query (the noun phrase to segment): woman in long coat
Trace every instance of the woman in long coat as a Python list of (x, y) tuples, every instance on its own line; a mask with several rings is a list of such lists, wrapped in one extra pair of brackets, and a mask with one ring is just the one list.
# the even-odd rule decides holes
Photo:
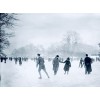
[(61, 63), (65, 63), (64, 68), (65, 73), (64, 73), (65, 75), (67, 70), (67, 75), (71, 66), (70, 58), (69, 57), (63, 62)]
[(59, 56), (60, 55), (56, 55), (56, 56), (53, 60), (53, 67), (54, 75), (56, 75), (59, 67), (59, 61), (60, 63)]

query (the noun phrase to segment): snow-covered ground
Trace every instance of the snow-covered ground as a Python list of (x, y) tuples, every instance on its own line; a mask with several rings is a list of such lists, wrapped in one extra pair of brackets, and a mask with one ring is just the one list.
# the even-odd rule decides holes
[(64, 75), (64, 73), (63, 68), (64, 64), (60, 63), (59, 69), (57, 74), (55, 77), (53, 74), (52, 66), (52, 62), (45, 61), (46, 68), (48, 73), (50, 77), (49, 79), (48, 79), (43, 71), (42, 72), (42, 79), (38, 79), (39, 75), (38, 72), (38, 68), (36, 68), (36, 63), (33, 61), (29, 60), (28, 62), (23, 62), (23, 63), (20, 67), (17, 63), (17, 65), (14, 64), (14, 60), (13, 62), (9, 61), (7, 61), (6, 65), (5, 63), (1, 63), (1, 74), (2, 76), (1, 87), (92, 87), (90, 86), (95, 87), (93, 86), (97, 87), (100, 86), (100, 62), (94, 62), (92, 65), (93, 72), (89, 75), (85, 75), (85, 69), (83, 68), (79, 68), (79, 63), (78, 61), (74, 61), (72, 62), (72, 66), (69, 72), (69, 75)]

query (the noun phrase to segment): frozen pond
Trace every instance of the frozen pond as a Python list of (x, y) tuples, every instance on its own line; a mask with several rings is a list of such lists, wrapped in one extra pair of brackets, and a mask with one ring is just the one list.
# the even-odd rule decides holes
[(83, 68), (79, 68), (79, 63), (78, 61), (74, 61), (72, 62), (72, 66), (69, 72), (69, 75), (64, 75), (64, 69), (63, 71), (64, 64), (60, 63), (59, 69), (57, 74), (55, 77), (53, 74), (52, 66), (52, 62), (45, 61), (46, 68), (48, 73), (50, 77), (49, 79), (48, 79), (43, 71), (42, 72), (42, 79), (38, 79), (39, 75), (38, 72), (38, 68), (36, 68), (36, 63), (34, 61), (30, 60), (27, 62), (23, 62), (23, 63), (20, 67), (19, 65), (14, 63), (14, 61), (7, 61), (7, 63), (0, 63), (1, 69), (2, 80), (1, 83), (1, 87), (99, 87), (100, 85), (100, 62), (94, 62), (92, 65), (93, 72), (89, 75), (85, 75), (85, 70), (83, 66)]

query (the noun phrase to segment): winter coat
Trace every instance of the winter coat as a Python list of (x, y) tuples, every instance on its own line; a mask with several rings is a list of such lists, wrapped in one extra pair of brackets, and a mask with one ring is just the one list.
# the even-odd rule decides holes
[(86, 71), (91, 72), (92, 70), (91, 66), (92, 60), (90, 57), (86, 57), (84, 60)]
[(64, 67), (64, 71), (69, 71), (69, 69), (71, 66), (71, 64), (69, 60), (65, 60), (67, 61), (64, 61), (65, 65)]
[(44, 62), (44, 58), (40, 57), (37, 59), (37, 65), (39, 65), (39, 69), (44, 69), (45, 67)]
[(56, 71), (58, 70), (59, 66), (59, 60), (56, 56), (53, 60), (53, 70)]

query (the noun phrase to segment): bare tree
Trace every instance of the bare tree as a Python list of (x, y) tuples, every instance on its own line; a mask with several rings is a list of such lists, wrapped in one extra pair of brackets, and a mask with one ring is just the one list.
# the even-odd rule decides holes
[(67, 54), (71, 53), (72, 55), (72, 50), (74, 53), (74, 49), (75, 50), (77, 45), (80, 41), (80, 38), (78, 33), (74, 31), (68, 31), (64, 36), (63, 42), (64, 46), (63, 44), (64, 54), (66, 51)]
[(16, 17), (16, 14), (10, 13), (12, 14), (8, 13), (0, 13), (0, 56), (6, 55), (5, 54), (3, 50), (4, 50), (8, 47), (9, 47), (10, 44), (9, 39), (9, 38), (13, 36), (13, 33), (8, 32), (9, 29), (14, 27), (15, 23), (16, 20), (18, 20), (14, 17)]
[[(12, 14), (8, 13), (0, 13), (0, 58), (2, 56), (6, 56), (6, 53), (5, 55), (4, 50), (8, 47), (9, 47), (10, 44), (9, 39), (9, 38), (13, 36), (13, 33), (9, 32), (8, 30), (13, 27), (14, 27), (15, 23), (14, 24), (15, 20), (18, 20), (15, 18), (16, 14), (10, 13)], [(0, 73), (0, 83), (1, 81), (1, 72)], [(1, 67), (0, 66), (0, 71), (1, 71)]]

